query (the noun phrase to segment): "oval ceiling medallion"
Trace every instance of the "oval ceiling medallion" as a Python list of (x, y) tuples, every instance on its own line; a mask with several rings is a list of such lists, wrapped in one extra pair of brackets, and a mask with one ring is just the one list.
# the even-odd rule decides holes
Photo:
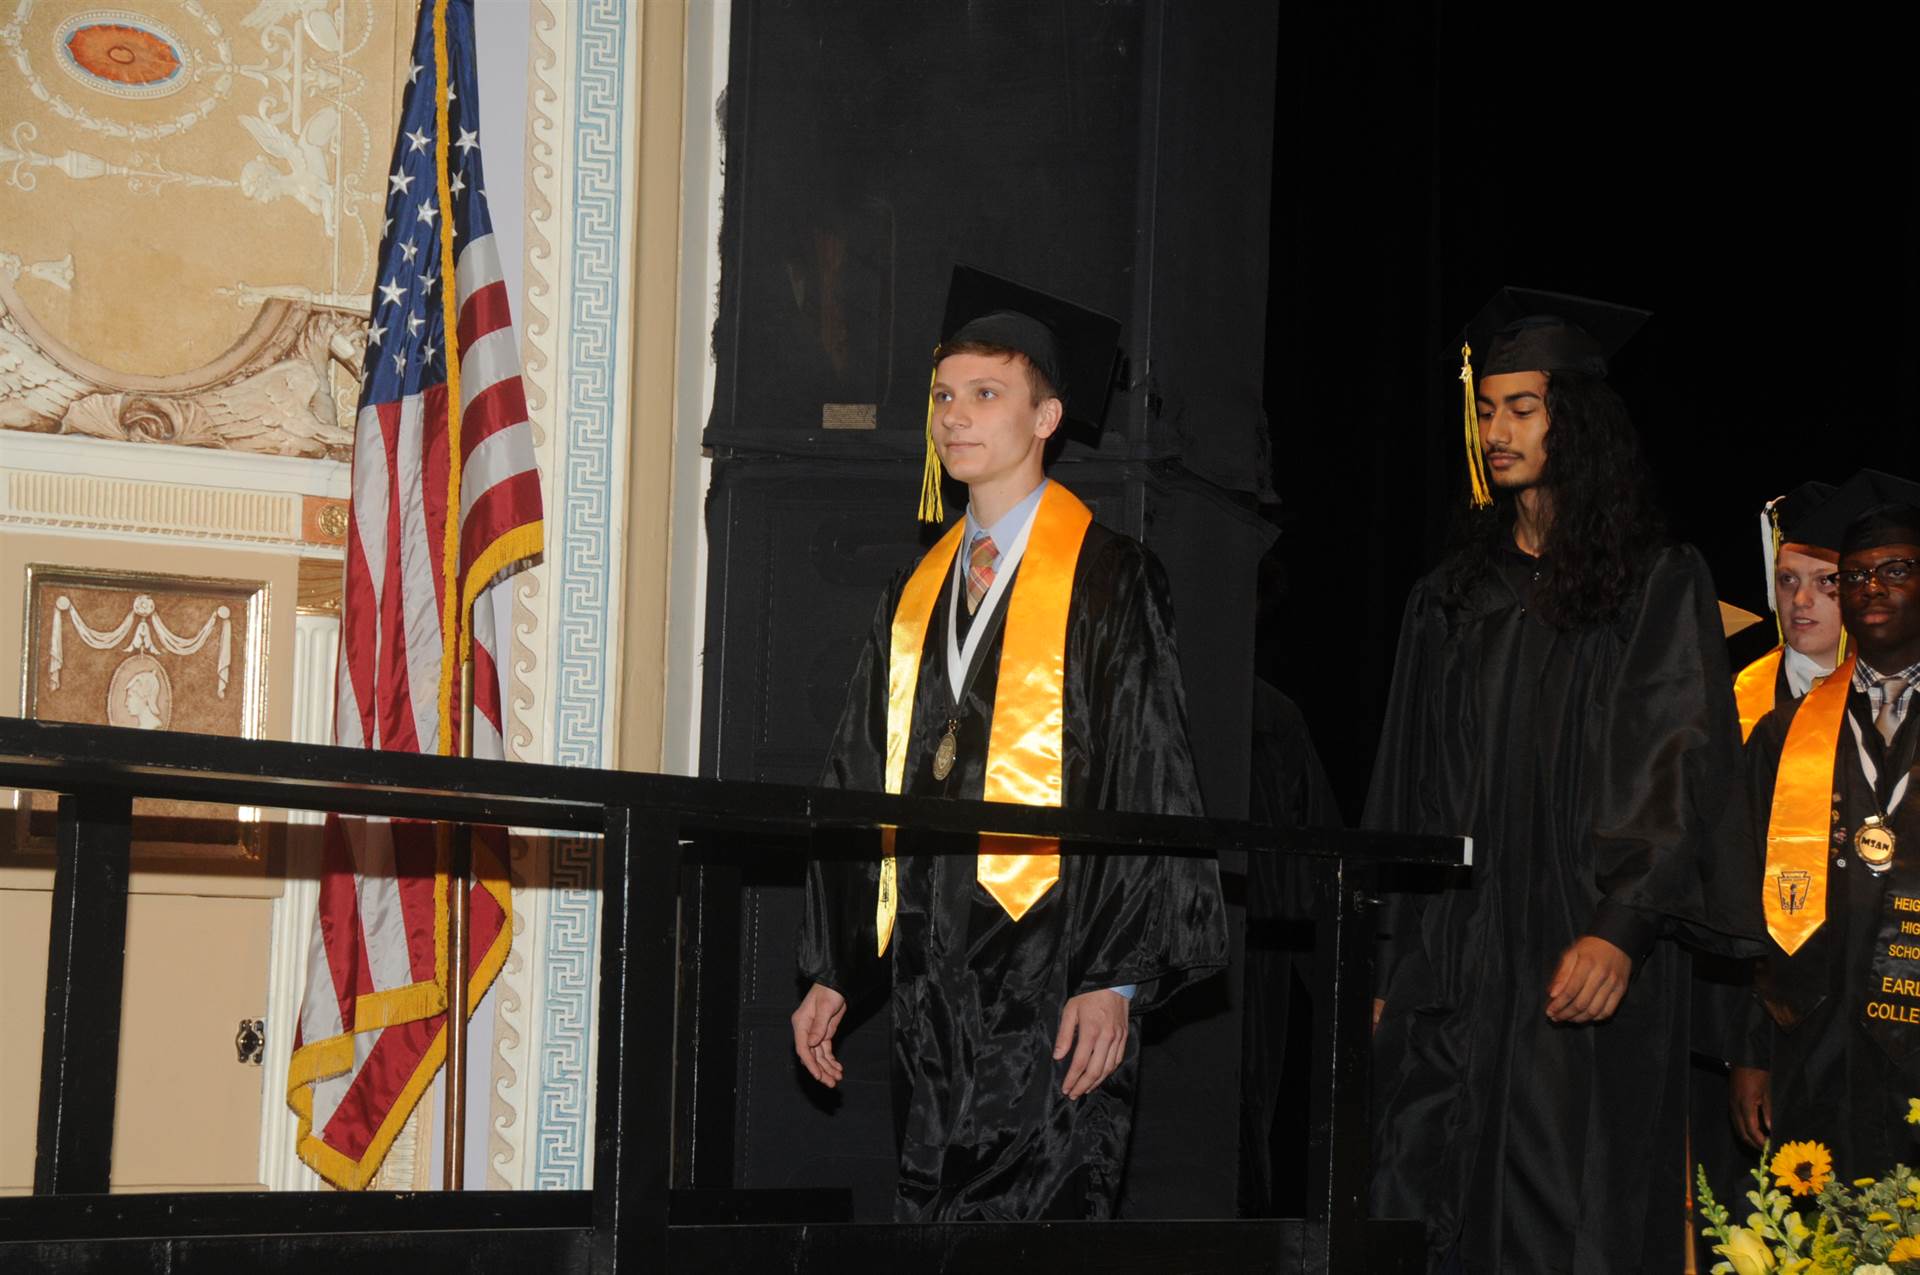
[(147, 16), (120, 11), (93, 11), (72, 16), (60, 24), (55, 34), (63, 69), (88, 87), (122, 98), (163, 97), (186, 86), (185, 58), (180, 40), (171, 31)]

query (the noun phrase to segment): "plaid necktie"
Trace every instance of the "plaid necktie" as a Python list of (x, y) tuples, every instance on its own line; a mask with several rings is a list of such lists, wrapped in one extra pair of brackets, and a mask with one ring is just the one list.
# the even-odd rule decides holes
[(975, 540), (970, 552), (967, 579), (967, 609), (970, 615), (975, 613), (981, 600), (991, 587), (995, 577), (994, 567), (1000, 553), (990, 536), (983, 532)]

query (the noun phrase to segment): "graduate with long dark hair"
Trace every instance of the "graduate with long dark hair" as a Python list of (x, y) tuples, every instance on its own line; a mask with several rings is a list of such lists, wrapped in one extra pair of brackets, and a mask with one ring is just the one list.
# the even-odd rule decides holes
[(1425, 1218), (1437, 1265), (1470, 1272), (1670, 1272), (1682, 1269), (1689, 973), (1676, 937), (1725, 948), (1743, 900), (1712, 839), (1738, 770), (1740, 740), (1714, 585), (1699, 553), (1664, 536), (1627, 408), (1606, 380), (1607, 358), (1645, 315), (1574, 298), (1507, 291), (1470, 328), (1463, 365), (1465, 433), (1476, 509), (1453, 556), (1415, 586), (1404, 619), (1388, 711), (1364, 822), (1374, 829), (1473, 836), (1473, 869), (1438, 892), (1391, 895), (1378, 998), (1375, 1215)]

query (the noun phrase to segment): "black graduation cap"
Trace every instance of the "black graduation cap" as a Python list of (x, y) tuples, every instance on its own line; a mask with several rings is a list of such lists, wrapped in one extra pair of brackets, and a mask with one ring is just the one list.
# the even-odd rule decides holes
[(1576, 296), (1507, 286), (1498, 290), (1462, 332), (1458, 341), (1463, 400), (1463, 422), (1472, 504), (1481, 509), (1493, 503), (1479, 437), (1475, 378), (1524, 371), (1575, 371), (1598, 377), (1607, 376), (1609, 360), (1650, 316), (1647, 311)]
[(1862, 469), (1849, 478), (1819, 512), (1820, 527), (1833, 529), (1835, 547), (1843, 554), (1888, 543), (1920, 543), (1920, 483), (1876, 470)]
[(1805, 482), (1772, 501), (1766, 507), (1783, 543), (1794, 543), (1836, 552), (1845, 521), (1836, 519), (1830, 507), (1839, 489), (1831, 484), (1815, 480)]
[(941, 346), (957, 340), (976, 340), (1009, 348), (1025, 355), (1050, 382), (1062, 399), (1065, 417), (1098, 431), (1103, 423), (1118, 352), (1119, 321), (1066, 300), (966, 265), (955, 266), (940, 331)]
[(1471, 346), (1474, 372), (1478, 377), (1525, 371), (1575, 371), (1598, 377), (1607, 376), (1608, 362), (1651, 316), (1649, 311), (1577, 296), (1508, 286), (1498, 290), (1463, 331), (1458, 344)]
[[(956, 341), (977, 341), (1020, 352), (1046, 378), (1062, 401), (1063, 418), (1097, 432), (1102, 427), (1118, 354), (1119, 321), (1059, 297), (966, 265), (955, 265), (933, 360), (936, 366), (945, 347)], [(922, 522), (942, 521), (939, 462), (931, 440), (932, 403), (929, 397), (925, 457), (919, 514)]]
[(1846, 520), (1836, 514), (1835, 497), (1840, 489), (1818, 480), (1805, 482), (1765, 504), (1761, 512), (1761, 533), (1766, 580), (1765, 595), (1770, 610), (1778, 610), (1775, 583), (1778, 552), (1782, 546), (1792, 544), (1816, 556), (1837, 561), (1839, 544)]

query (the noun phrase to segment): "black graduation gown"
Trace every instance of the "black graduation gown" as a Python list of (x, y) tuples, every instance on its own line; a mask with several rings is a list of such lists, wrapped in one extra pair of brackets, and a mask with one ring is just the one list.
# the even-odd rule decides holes
[[(1729, 947), (1716, 933), (1758, 887), (1750, 856), (1716, 854), (1713, 836), (1738, 782), (1739, 732), (1713, 583), (1697, 551), (1676, 544), (1652, 556), (1634, 602), (1609, 625), (1559, 632), (1528, 608), (1542, 564), (1507, 547), (1495, 571), (1464, 599), (1449, 598), (1444, 567), (1418, 583), (1409, 601), (1365, 822), (1369, 828), (1473, 836), (1474, 864), (1465, 887), (1390, 898), (1381, 985), (1387, 1008), (1376, 1035), (1376, 1216), (1424, 1217), (1436, 1254), (1456, 1246), (1470, 1272), (1673, 1272), (1682, 1261), (1688, 967), (1669, 934)], [(1554, 1025), (1544, 1015), (1547, 983), (1566, 947), (1589, 933), (1611, 941), (1634, 958), (1633, 983), (1613, 1019), (1599, 1025)]]
[[(1770, 1066), (1773, 1109), (1772, 1141), (1816, 1140), (1832, 1150), (1836, 1174), (1843, 1180), (1882, 1174), (1897, 1163), (1920, 1163), (1920, 1128), (1906, 1123), (1907, 1099), (1920, 1095), (1920, 1076), (1903, 1071), (1866, 1029), (1865, 1005), (1876, 983), (1871, 969), (1887, 887), (1912, 891), (1913, 855), (1920, 850), (1920, 799), (1908, 797), (1890, 819), (1897, 841), (1895, 872), (1880, 876), (1864, 868), (1846, 837), (1878, 809), (1861, 766), (1851, 730), (1843, 724), (1834, 767), (1834, 801), (1839, 814), (1827, 860), (1827, 919), (1791, 958), (1770, 944), (1757, 981), (1766, 1016), (1756, 1015), (1762, 1032), (1755, 1062)], [(1909, 712), (1889, 751), (1872, 726), (1868, 697), (1858, 690), (1850, 692), (1846, 711), (1858, 717), (1882, 780), (1882, 795), (1889, 794), (1902, 773), (1913, 773), (1909, 788), (1920, 786), (1920, 714)], [(1749, 794), (1756, 826), (1765, 828), (1785, 738), (1797, 704), (1764, 717), (1749, 742)], [(1764, 862), (1763, 838), (1756, 849)]]
[[(1149, 1011), (1180, 986), (1226, 963), (1226, 937), (1217, 865), (1211, 858), (1063, 853), (1059, 881), (1016, 924), (977, 883), (973, 842), (957, 854), (929, 854), (933, 837), (903, 829), (897, 839), (899, 900), (887, 959), (875, 956), (876, 856), (810, 862), (799, 962), (803, 975), (852, 996), (891, 977), (896, 1112), (902, 1164), (894, 1211), (901, 1221), (1110, 1217), (1124, 1163), (1138, 1068), (1139, 1031), (1130, 1031), (1125, 1062), (1098, 1089), (1074, 1103), (1059, 1093), (1068, 1064), (1050, 1057), (1061, 1010), (1071, 995), (1126, 984), (1138, 985), (1132, 1013)], [(1090, 525), (1075, 568), (1065, 654), (1063, 800), (1065, 807), (1196, 815), (1202, 810), (1190, 752), (1168, 589), (1162, 568), (1138, 542)], [(903, 786), (908, 795), (980, 798), (1002, 640), (1003, 600), (961, 708), (957, 762), (944, 782), (933, 778), (932, 757), (951, 705), (944, 650), (950, 588), (943, 585), (922, 650)], [(826, 786), (883, 790), (890, 627), (905, 573), (882, 600), (854, 672), (823, 778)]]

